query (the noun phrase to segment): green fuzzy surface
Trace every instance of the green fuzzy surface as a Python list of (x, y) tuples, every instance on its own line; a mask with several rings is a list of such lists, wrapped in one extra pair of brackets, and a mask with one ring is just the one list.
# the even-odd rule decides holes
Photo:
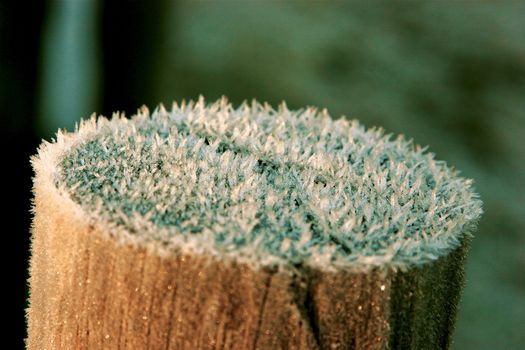
[(64, 185), (72, 198), (89, 212), (146, 241), (152, 240), (169, 249), (177, 249), (182, 244), (217, 254), (234, 254), (261, 264), (281, 262), (322, 266), (385, 266), (402, 268), (412, 264), (420, 265), (434, 260), (459, 246), (461, 238), (468, 234), (481, 215), (481, 204), (469, 181), (425, 150), (400, 136), (394, 139), (380, 130), (363, 128), (357, 121), (333, 120), (327, 113), (309, 109), (291, 112), (283, 105), (277, 110), (255, 102), (235, 108), (224, 100), (209, 105), (202, 101), (176, 106), (169, 112), (160, 107), (151, 116), (146, 109), (129, 120), (117, 117), (82, 123), (77, 132), (79, 141), (61, 157), (57, 186)]

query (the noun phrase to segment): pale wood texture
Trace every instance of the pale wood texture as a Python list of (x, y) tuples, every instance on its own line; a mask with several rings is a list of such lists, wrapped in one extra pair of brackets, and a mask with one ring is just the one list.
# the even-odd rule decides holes
[(415, 268), (406, 272), (328, 273), (297, 266), (295, 274), (270, 269), (255, 270), (243, 265), (210, 260), (202, 256), (176, 256), (161, 258), (138, 247), (120, 245), (89, 224), (74, 208), (49, 186), (39, 185), (38, 178), (35, 187), (35, 207), (30, 274), (30, 306), (28, 310), (28, 349), (50, 349), (387, 349), (440, 349), (449, 347), (462, 281), (462, 266), (468, 241), (450, 254), (423, 268)]

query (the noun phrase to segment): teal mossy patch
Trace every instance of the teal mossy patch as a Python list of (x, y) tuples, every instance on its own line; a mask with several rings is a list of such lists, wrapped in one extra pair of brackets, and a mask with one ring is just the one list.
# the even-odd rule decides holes
[(129, 120), (116, 114), (111, 120), (101, 117), (83, 121), (73, 134), (59, 134), (57, 142), (64, 144), (57, 156), (54, 182), (96, 222), (104, 222), (115, 235), (125, 235), (127, 240), (155, 247), (164, 254), (181, 250), (231, 257), (258, 265), (283, 264), (291, 265), (304, 264), (325, 269), (382, 267), (401, 268), (433, 261), (458, 247), (464, 236), (468, 236), (481, 215), (481, 202), (471, 186), (472, 181), (461, 177), (442, 161), (434, 160), (434, 155), (400, 136), (394, 139), (379, 129), (366, 129), (356, 121), (334, 120), (324, 111), (319, 112), (311, 108), (292, 112), (283, 105), (276, 109), (255, 102), (235, 108), (224, 99), (209, 105), (201, 99), (195, 103), (174, 104), (170, 112), (160, 107), (151, 114), (144, 108)]

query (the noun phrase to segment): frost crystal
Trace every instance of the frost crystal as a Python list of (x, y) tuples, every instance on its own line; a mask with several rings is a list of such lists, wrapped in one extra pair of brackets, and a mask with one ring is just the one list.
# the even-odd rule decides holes
[(481, 202), (471, 186), (471, 181), (460, 177), (442, 161), (434, 160), (433, 155), (401, 137), (394, 139), (377, 129), (366, 130), (356, 121), (332, 120), (326, 111), (318, 112), (313, 108), (292, 112), (283, 105), (277, 110), (255, 102), (235, 108), (224, 99), (209, 105), (202, 100), (174, 106), (169, 112), (160, 106), (151, 116), (145, 108), (129, 120), (117, 115), (110, 120), (101, 117), (82, 122), (74, 134), (59, 135), (58, 143), (68, 144), (57, 158), (55, 183), (96, 222), (104, 222), (115, 237), (126, 237), (127, 241), (156, 247), (162, 253), (182, 251), (232, 257), (259, 265), (278, 264), (306, 264), (323, 268), (379, 266), (399, 267), (431, 261), (458, 246), (462, 238), (470, 232), (481, 214)]

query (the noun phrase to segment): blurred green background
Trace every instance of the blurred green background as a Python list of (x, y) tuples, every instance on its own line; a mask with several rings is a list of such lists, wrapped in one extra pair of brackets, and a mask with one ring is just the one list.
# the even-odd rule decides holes
[[(439, 158), (462, 170), (463, 175), (475, 179), (485, 210), (469, 256), (464, 297), (460, 309), (453, 349), (520, 349), (525, 342), (525, 2), (453, 1), (434, 2), (222, 1), (166, 1), (117, 3), (72, 0), (47, 2), (43, 4), (36, 39), (32, 119), (18, 128), (31, 128), (35, 140), (50, 139), (58, 128), (73, 129), (76, 121), (93, 113), (109, 115), (114, 111), (124, 111), (131, 116), (142, 103), (154, 108), (160, 102), (168, 106), (175, 100), (197, 98), (200, 93), (210, 102), (225, 94), (236, 104), (252, 97), (275, 105), (285, 99), (290, 109), (310, 105), (327, 108), (333, 116), (357, 118), (367, 126), (383, 126), (388, 132), (401, 133), (430, 148)], [(4, 77), (3, 89), (10, 80)]]

